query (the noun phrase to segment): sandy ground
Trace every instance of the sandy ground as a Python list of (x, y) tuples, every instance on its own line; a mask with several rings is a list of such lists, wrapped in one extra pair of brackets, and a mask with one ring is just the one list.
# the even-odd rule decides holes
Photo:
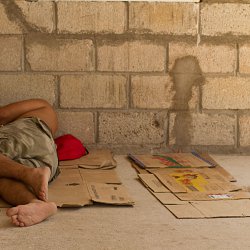
[[(75, 250), (82, 249), (117, 249), (133, 250), (182, 249), (198, 250), (209, 249), (217, 249), (221, 250), (226, 249), (240, 250), (250, 249), (250, 218), (228, 218), (206, 219), (177, 219), (146, 190), (136, 178), (136, 173), (124, 156), (115, 156), (118, 163), (117, 171), (121, 179), (134, 199), (136, 203), (134, 207), (118, 207), (97, 205), (78, 209), (60, 209), (56, 215), (48, 219), (42, 223), (28, 228), (18, 228), (11, 225), (8, 219), (5, 215), (5, 209), (0, 209), (0, 249), (4, 250), (15, 249), (71, 249)], [(238, 185), (245, 186), (250, 186), (250, 156), (234, 156), (212, 155), (214, 159), (229, 171), (238, 181)]]

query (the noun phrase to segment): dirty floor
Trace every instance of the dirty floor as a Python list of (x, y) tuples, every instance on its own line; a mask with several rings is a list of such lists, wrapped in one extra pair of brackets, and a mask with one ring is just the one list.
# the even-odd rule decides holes
[[(244, 250), (250, 249), (250, 218), (189, 219), (181, 220), (176, 218), (148, 192), (136, 178), (136, 173), (124, 156), (114, 156), (118, 163), (117, 171), (121, 179), (136, 202), (135, 207), (118, 207), (98, 205), (76, 209), (60, 209), (56, 215), (40, 224), (26, 228), (16, 228), (10, 224), (4, 209), (0, 209), (0, 249), (4, 250), (15, 249), (38, 249), (55, 250), (59, 249), (76, 250), (80, 249), (93, 250), (105, 249), (126, 250), (151, 250), (166, 249), (170, 250), (179, 249), (201, 250), (206, 249), (220, 249)], [(238, 181), (238, 185), (245, 186), (250, 186), (250, 156), (216, 155), (211, 156), (233, 175)]]

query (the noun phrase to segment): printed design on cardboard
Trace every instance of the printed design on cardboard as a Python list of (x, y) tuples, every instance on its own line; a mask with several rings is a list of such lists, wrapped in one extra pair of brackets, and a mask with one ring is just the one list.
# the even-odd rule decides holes
[(161, 164), (162, 162), (162, 164), (167, 166), (168, 167), (173, 167), (177, 168), (180, 167), (184, 167), (184, 166), (172, 158), (164, 155), (153, 155), (152, 159), (155, 159), (160, 161)]
[(228, 194), (212, 194), (208, 195), (210, 198), (215, 199), (228, 199), (234, 197), (232, 195)]
[(205, 191), (204, 186), (208, 183), (202, 175), (198, 173), (191, 171), (178, 171), (171, 173), (170, 176), (172, 176), (177, 182), (178, 183), (186, 188), (191, 191), (196, 191), (203, 192)]
[(138, 155), (128, 154), (128, 157), (132, 160), (139, 166), (144, 169), (155, 168), (194, 168), (199, 167), (214, 167), (214, 164), (210, 162), (206, 161), (201, 157), (196, 154), (190, 153), (161, 153), (163, 154), (145, 155)]

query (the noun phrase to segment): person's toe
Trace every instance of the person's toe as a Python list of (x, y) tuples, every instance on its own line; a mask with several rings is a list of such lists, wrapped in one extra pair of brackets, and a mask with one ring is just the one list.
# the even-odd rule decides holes
[(47, 201), (46, 192), (42, 191), (40, 191), (39, 194), (39, 198), (44, 201)]
[(13, 207), (11, 208), (6, 211), (6, 215), (10, 217), (17, 214), (18, 212), (18, 207)]
[(20, 224), (19, 219), (18, 221), (18, 216), (16, 215), (12, 215), (14, 216), (11, 216), (12, 223), (17, 226), (21, 225)]

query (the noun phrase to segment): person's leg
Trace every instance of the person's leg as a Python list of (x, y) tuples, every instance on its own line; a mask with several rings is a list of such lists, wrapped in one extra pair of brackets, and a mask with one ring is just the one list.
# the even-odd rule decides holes
[(57, 209), (56, 204), (52, 202), (45, 202), (37, 199), (35, 195), (31, 192), (27, 186), (21, 182), (16, 181), (11, 179), (4, 178), (0, 178), (0, 195), (4, 200), (13, 205), (16, 206), (7, 210), (6, 214), (11, 218), (13, 224), (20, 227), (29, 226), (36, 224), (44, 220), (50, 216), (56, 213)]
[(48, 184), (51, 172), (49, 167), (45, 167), (33, 168), (27, 167), (12, 160), (0, 153), (0, 178), (11, 178), (22, 182), (31, 187), (38, 198), (44, 201), (48, 200)]

